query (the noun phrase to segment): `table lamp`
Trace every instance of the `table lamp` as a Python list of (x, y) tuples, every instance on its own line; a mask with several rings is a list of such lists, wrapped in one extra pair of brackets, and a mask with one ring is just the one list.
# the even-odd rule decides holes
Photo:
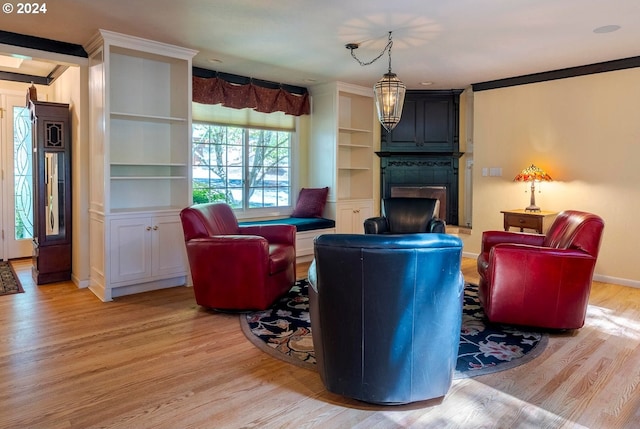
[(532, 165), (522, 170), (514, 179), (514, 181), (521, 182), (531, 182), (531, 190), (530, 205), (524, 211), (530, 211), (537, 212), (541, 209), (535, 204), (535, 183), (545, 181), (552, 181), (552, 178), (543, 170), (539, 168), (532, 164)]

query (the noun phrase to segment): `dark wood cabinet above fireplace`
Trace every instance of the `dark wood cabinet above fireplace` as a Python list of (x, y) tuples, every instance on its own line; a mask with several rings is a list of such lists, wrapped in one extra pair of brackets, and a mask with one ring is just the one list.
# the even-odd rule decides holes
[(441, 215), (449, 225), (458, 225), (459, 159), (463, 154), (459, 150), (459, 102), (461, 90), (444, 90), (440, 91), (407, 91), (401, 120), (392, 132), (382, 129), (381, 151), (376, 153), (381, 159), (381, 181), (380, 198), (403, 195), (423, 197), (437, 195), (441, 203)]
[(448, 153), (459, 152), (459, 106), (460, 90), (424, 91), (407, 91), (401, 120), (393, 131), (388, 132), (383, 128), (382, 133), (381, 152), (431, 152)]

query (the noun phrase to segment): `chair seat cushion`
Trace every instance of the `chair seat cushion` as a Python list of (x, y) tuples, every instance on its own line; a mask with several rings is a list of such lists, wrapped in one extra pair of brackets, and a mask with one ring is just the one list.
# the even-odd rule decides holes
[(269, 244), (269, 274), (271, 275), (286, 270), (295, 260), (295, 250), (293, 246), (283, 244), (279, 244)]
[(335, 227), (335, 221), (327, 218), (296, 218), (290, 217), (290, 218), (255, 221), (245, 221), (240, 223), (240, 225), (261, 225), (280, 224), (295, 225), (297, 232), (301, 232), (313, 230), (333, 228)]

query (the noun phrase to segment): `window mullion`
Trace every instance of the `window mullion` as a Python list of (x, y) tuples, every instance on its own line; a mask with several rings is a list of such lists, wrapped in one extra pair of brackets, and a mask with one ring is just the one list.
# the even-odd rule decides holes
[(250, 206), (249, 204), (250, 188), (250, 173), (249, 160), (250, 156), (249, 137), (249, 129), (244, 127), (243, 138), (243, 176), (242, 180), (244, 197), (243, 198), (243, 209), (248, 210)]

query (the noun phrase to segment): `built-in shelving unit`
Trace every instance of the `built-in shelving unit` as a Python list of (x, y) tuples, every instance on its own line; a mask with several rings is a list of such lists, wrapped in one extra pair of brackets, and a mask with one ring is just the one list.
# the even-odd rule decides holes
[(312, 129), (312, 139), (310, 151), (310, 181), (313, 186), (329, 186), (330, 190), (325, 216), (336, 220), (336, 232), (363, 233), (362, 223), (365, 218), (373, 215), (373, 201), (374, 129), (375, 125), (373, 91), (370, 89), (338, 82), (328, 84), (320, 85), (311, 88), (313, 106)]
[(91, 128), (90, 156), (91, 160), (90, 209), (91, 290), (106, 302), (120, 295), (186, 283), (187, 273), (184, 253), (179, 211), (191, 203), (190, 147), (191, 143), (191, 61), (196, 51), (108, 31), (101, 30), (86, 47), (89, 57)]

